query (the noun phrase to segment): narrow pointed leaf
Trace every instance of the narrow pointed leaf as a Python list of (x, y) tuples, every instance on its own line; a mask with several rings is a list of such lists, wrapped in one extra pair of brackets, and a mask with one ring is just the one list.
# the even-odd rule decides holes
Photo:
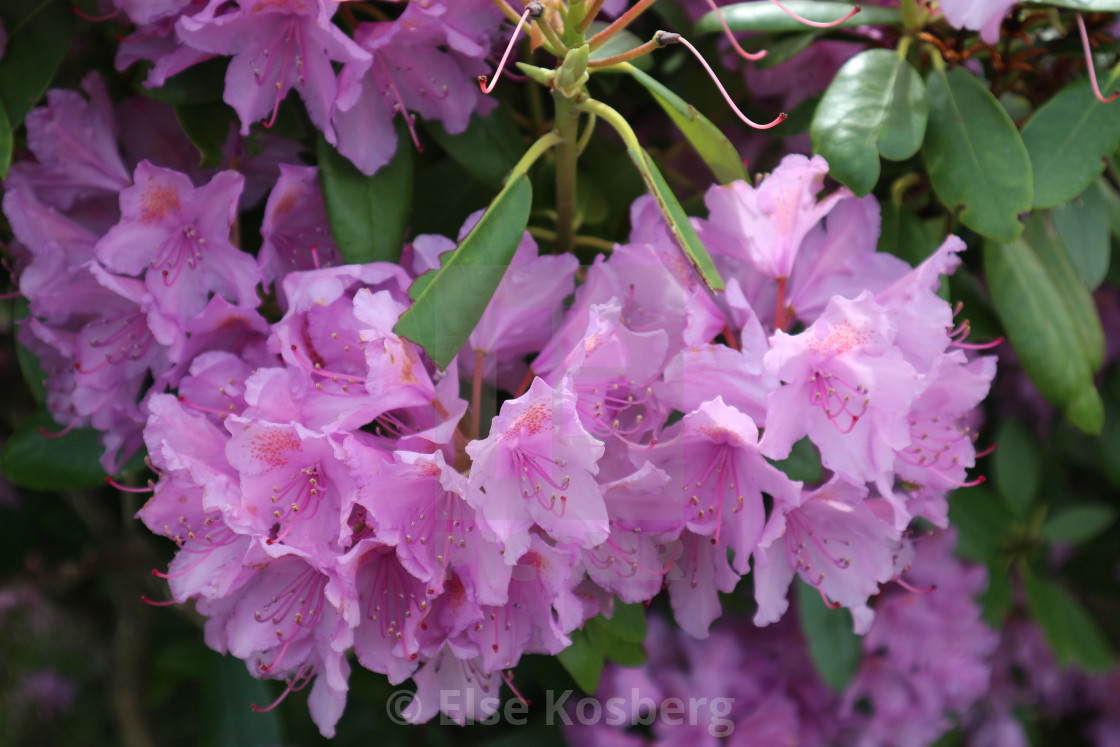
[(922, 145), (929, 112), (929, 102), (924, 83), (912, 65), (892, 50), (867, 50), (847, 61), (836, 75), (817, 108), (810, 130), (813, 149), (828, 161), (830, 174), (861, 197), (873, 189), (880, 175), (879, 155), (894, 160), (903, 160), (916, 154)]
[[(1022, 137), (1030, 156), (1033, 169), (1034, 207), (1050, 207), (1068, 202), (1084, 192), (1105, 169), (1104, 159), (1120, 147), (1120, 104), (1103, 104), (1096, 99), (1087, 79), (1082, 78), (1067, 86), (1038, 110), (1022, 129)], [(1116, 87), (1120, 74), (1119, 66), (1101, 83), (1106, 93)]]
[(1081, 504), (1055, 513), (1047, 521), (1040, 533), (1042, 539), (1052, 543), (1058, 542), (1076, 545), (1085, 543), (1108, 530), (1117, 519), (1117, 509), (1109, 505), (1101, 504)]
[(724, 284), (711, 258), (692, 225), (687, 215), (662, 175), (645, 150), (638, 146), (628, 146), (628, 153), (641, 174), (649, 192), (654, 198), (668, 225), (670, 231), (676, 241), (708, 287), (716, 291), (724, 289)]
[(491, 203), (478, 223), (453, 252), (446, 253), (441, 269), (428, 272), (417, 280), (410, 292), (416, 301), (401, 317), (394, 328), (396, 333), (423, 347), (439, 369), (446, 369), (474, 330), (512, 260), (527, 224), (532, 200), (532, 189), (527, 176), (522, 175), (511, 180)]
[(736, 180), (748, 180), (749, 176), (737, 149), (714, 124), (679, 96), (651, 76), (632, 66), (620, 66), (627, 70), (638, 82), (646, 88), (697, 152), (721, 184), (727, 184)]
[(1024, 584), (1031, 614), (1042, 629), (1060, 665), (1075, 664), (1085, 672), (1105, 672), (1113, 666), (1114, 655), (1110, 645), (1098, 625), (1080, 603), (1063, 588), (1048, 580), (1029, 572), (1024, 574)]
[(959, 218), (965, 225), (984, 236), (999, 241), (1012, 241), (1023, 231), (1018, 216), (1032, 208), (1032, 172), (1030, 159), (1016, 127), (999, 103), (981, 81), (965, 69), (959, 67), (947, 72), (935, 69), (930, 72), (927, 82), (930, 110), (923, 154), (933, 188), (941, 202), (951, 209), (963, 208)]
[[(774, 4), (763, 0), (722, 6), (720, 10), (731, 29), (739, 31), (792, 32), (805, 31), (807, 27), (784, 12)], [(830, 22), (842, 17), (852, 9), (852, 4), (822, 0), (783, 0), (783, 5), (807, 19), (819, 22)], [(901, 16), (897, 8), (862, 5), (860, 13), (840, 24), (838, 28), (856, 27), (863, 25), (898, 25), (901, 21)], [(718, 33), (723, 30), (715, 13), (709, 12), (696, 24), (696, 31), (704, 33)]]
[(222, 160), (222, 150), (229, 134), (230, 125), (234, 120), (234, 111), (223, 102), (211, 102), (200, 104), (179, 105), (175, 107), (176, 118), (183, 131), (199, 151), (201, 167), (211, 168), (219, 166)]
[(582, 630), (574, 630), (571, 635), (572, 644), (557, 655), (559, 661), (569, 673), (583, 692), (589, 694), (594, 694), (598, 689), (600, 678), (605, 661), (603, 655), (594, 644), (587, 633)]
[(1042, 478), (1042, 464), (1039, 446), (1036, 439), (1022, 422), (1012, 419), (1002, 424), (995, 437), (998, 447), (992, 458), (992, 476), (995, 487), (1016, 516), (1021, 519), (1026, 519), (1041, 490)]
[(407, 138), (398, 138), (398, 147), (393, 159), (372, 176), (366, 176), (320, 136), (318, 142), (319, 177), (331, 231), (346, 263), (364, 263), (376, 261), (397, 262), (401, 252), (411, 209), (413, 172), (411, 150)]

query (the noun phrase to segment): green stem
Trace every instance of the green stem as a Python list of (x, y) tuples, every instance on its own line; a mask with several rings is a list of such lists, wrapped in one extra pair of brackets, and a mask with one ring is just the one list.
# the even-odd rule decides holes
[(651, 40), (626, 52), (604, 58), (600, 58), (592, 60), (588, 63), (588, 68), (593, 69), (607, 67), (620, 64), (643, 56), (659, 49), (661, 45), (655, 40)]
[(901, 0), (900, 7), (903, 29), (908, 34), (915, 33), (920, 27), (917, 0)]
[(549, 51), (558, 57), (564, 58), (569, 48), (559, 37), (549, 21), (546, 15), (537, 20), (536, 24), (541, 30), (550, 47)]
[(578, 130), (579, 110), (573, 101), (554, 90), (554, 96), (556, 115), (556, 131), (562, 139), (558, 146), (556, 163), (557, 235), (556, 249), (559, 254), (571, 251), (573, 244), (576, 195), (576, 177), (578, 154)]
[(578, 27), (581, 33), (586, 31), (594, 20), (598, 15), (606, 0), (593, 0), (591, 5), (587, 10), (583, 18), (580, 22)]
[(577, 146), (577, 155), (582, 155), (590, 141), (597, 123), (597, 116), (594, 114), (590, 114), (589, 119), (579, 140)]
[(616, 131), (628, 148), (641, 149), (640, 143), (636, 135), (625, 118), (618, 112), (604, 103), (588, 98), (575, 105), (577, 109), (597, 116), (610, 124)]
[(535, 162), (542, 155), (550, 148), (563, 142), (563, 138), (554, 131), (550, 131), (534, 142), (506, 177), (505, 181), (507, 185), (521, 176), (525, 175)]
[[(610, 241), (596, 237), (584, 235), (576, 235), (573, 243), (577, 246), (583, 246), (606, 252), (613, 251), (615, 244)], [(556, 239), (556, 232), (542, 227), (535, 227), (531, 226), (526, 229), (534, 239), (554, 243)]]

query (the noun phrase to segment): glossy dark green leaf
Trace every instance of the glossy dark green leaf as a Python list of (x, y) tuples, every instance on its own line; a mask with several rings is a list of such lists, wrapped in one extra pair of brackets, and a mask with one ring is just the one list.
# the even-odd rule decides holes
[(69, 48), (74, 18), (66, 0), (5, 0), (0, 15), (8, 35), (6, 50), (0, 61), (0, 102), (5, 112), (10, 128), (16, 128), (50, 85)]
[(791, 449), (790, 454), (786, 459), (771, 462), (784, 473), (792, 480), (810, 484), (818, 482), (823, 478), (823, 467), (819, 451), (809, 438), (805, 437), (795, 443)]
[(724, 284), (711, 258), (692, 225), (687, 215), (658, 169), (644, 149), (632, 145), (628, 150), (629, 155), (641, 174), (649, 192), (654, 198), (668, 226), (670, 232), (704, 282), (713, 290), (724, 290)]
[(583, 692), (593, 694), (597, 691), (604, 663), (604, 657), (591, 640), (588, 634), (582, 630), (574, 630), (571, 635), (572, 644), (557, 655), (559, 661), (569, 673)]
[(1008, 568), (1004, 563), (990, 563), (988, 569), (988, 587), (979, 599), (982, 609), (982, 617), (992, 628), (999, 629), (1012, 609), (1014, 604), (1012, 584), (1012, 578)]
[(831, 609), (824, 603), (818, 590), (798, 579), (795, 585), (800, 627), (809, 645), (810, 656), (821, 678), (835, 691), (842, 691), (852, 679), (859, 667), (862, 660), (861, 638), (853, 632), (853, 622), (850, 612), (845, 608)]
[(142, 84), (142, 76), (136, 85), (136, 90), (149, 98), (175, 105), (187, 105), (219, 102), (222, 97), (226, 72), (229, 62), (228, 58), (218, 57), (191, 67), (167, 79), (162, 87), (150, 88)]
[(214, 656), (206, 657), (212, 660), (206, 680), (209, 684), (206, 694), (206, 722), (212, 731), (210, 743), (217, 747), (267, 747), (284, 743), (278, 711), (254, 712), (253, 704), (264, 707), (277, 698), (279, 686), (256, 679), (249, 675), (244, 662), (232, 656)]
[(647, 628), (644, 605), (638, 603), (632, 604), (625, 604), (616, 600), (612, 617), (608, 618), (602, 616), (594, 619), (608, 631), (622, 640), (634, 643), (642, 643), (645, 639), (647, 632)]
[(103, 451), (98, 439), (98, 433), (91, 429), (77, 429), (58, 437), (49, 437), (40, 432), (40, 427), (48, 433), (60, 433), (63, 429), (55, 423), (45, 409), (41, 409), (19, 427), (5, 443), (0, 454), (0, 470), (9, 482), (30, 489), (46, 491), (61, 491), (95, 487), (103, 484), (106, 476), (98, 461)]
[(1081, 604), (1062, 587), (1029, 571), (1023, 579), (1031, 615), (1044, 632), (1047, 640), (1060, 665), (1074, 664), (1085, 672), (1103, 672), (1109, 670), (1114, 662), (1114, 655), (1110, 645), (1097, 624)]
[(995, 487), (1015, 515), (1022, 519), (1026, 518), (1039, 495), (1042, 483), (1042, 467), (1041, 450), (1035, 437), (1020, 420), (1010, 419), (1003, 422), (995, 435), (995, 441), (998, 446), (992, 457), (991, 474)]
[(0, 107), (0, 179), (6, 179), (10, 168), (14, 145), (13, 128), (1, 104)]
[(485, 117), (473, 115), (465, 131), (452, 135), (447, 133), (440, 122), (425, 122), (425, 129), (450, 156), (478, 181), (496, 190), (501, 188), (505, 177), (518, 161), (526, 148), (519, 129), (509, 114), (501, 106)]
[(344, 260), (349, 263), (363, 263), (375, 261), (395, 262), (400, 256), (408, 223), (412, 198), (412, 155), (409, 141), (398, 134), (398, 147), (393, 159), (372, 176), (366, 176), (321, 137), (317, 140), (320, 184), (332, 233)]
[[(790, 60), (808, 48), (826, 32), (822, 30), (808, 30), (804, 33), (781, 34), (773, 36), (753, 37), (741, 40), (742, 46), (750, 51), (766, 49), (767, 55), (753, 64), (760, 70), (774, 67)], [(748, 46), (749, 42), (754, 41), (758, 39), (756, 43)]]
[(1053, 208), (1053, 220), (1060, 239), (1078, 275), (1091, 290), (1095, 290), (1103, 281), (1107, 274), (1111, 257), (1110, 225), (1107, 204), (1101, 191), (1095, 182), (1080, 196), (1071, 201)]
[(1001, 562), (1001, 552), (1013, 518), (1005, 502), (985, 485), (954, 491), (949, 498), (949, 512), (950, 522), (960, 533), (956, 553), (963, 557), (992, 565)]
[(1016, 127), (983, 82), (964, 68), (958, 67), (947, 73), (943, 70), (932, 69), (927, 80), (930, 110), (926, 136), (922, 151), (933, 188), (941, 202), (952, 210), (962, 206), (960, 221), (983, 236), (1000, 241), (1013, 241), (1023, 229), (1017, 217), (1032, 207), (1032, 172), (1030, 159)]
[(879, 156), (894, 160), (903, 160), (916, 154), (922, 145), (929, 111), (929, 103), (924, 83), (912, 65), (892, 50), (877, 49), (863, 52), (848, 60), (837, 73), (817, 108), (810, 130), (813, 149), (828, 161), (830, 174), (860, 197), (869, 193), (878, 181), (880, 170)]
[(439, 369), (446, 369), (473, 331), (506, 271), (527, 225), (532, 199), (532, 189), (526, 175), (510, 181), (491, 203), (478, 223), (453, 252), (445, 253), (442, 267), (419, 278), (409, 292), (416, 301), (401, 317), (394, 328), (397, 334), (423, 347)]
[(944, 236), (936, 236), (929, 226), (924, 222), (908, 207), (891, 202), (887, 202), (881, 206), (881, 229), (877, 247), (878, 251), (890, 253), (916, 266), (929, 257), (941, 242)]
[(603, 659), (613, 661), (623, 666), (634, 667), (643, 665), (648, 658), (644, 648), (641, 643), (627, 640), (614, 634), (607, 627), (605, 618), (599, 617), (588, 621), (585, 630), (592, 644)]
[[(1087, 79), (1082, 77), (1063, 89), (1038, 110), (1022, 129), (1022, 138), (1032, 161), (1034, 190), (1033, 207), (1050, 207), (1067, 202), (1082, 194), (1104, 170), (1104, 159), (1120, 146), (1120, 105), (1102, 104), (1096, 99)], [(1102, 84), (1106, 89), (1115, 88), (1118, 76), (1114, 71)]]
[(176, 119), (183, 131), (199, 151), (201, 167), (215, 168), (221, 164), (223, 156), (222, 149), (230, 133), (230, 126), (235, 120), (235, 112), (228, 106), (220, 101), (200, 104), (187, 104), (175, 106)]
[(1088, 361), (1094, 373), (1100, 370), (1104, 360), (1105, 340), (1097, 307), (1083, 280), (1079, 277), (1052, 223), (1045, 214), (1035, 212), (1027, 223), (1024, 238), (1036, 253), (1072, 315), (1078, 337), (1088, 355)]
[(1050, 6), (1073, 9), (1085, 12), (1120, 12), (1120, 0), (1025, 0), (1026, 4), (1033, 6)]
[[(986, 242), (984, 249), (984, 265), (993, 302), (1009, 339), (1015, 349), (1026, 372), (1044, 396), (1060, 408), (1073, 423), (1086, 432), (1099, 433), (1103, 424), (1103, 404), (1093, 384), (1093, 377), (1101, 352), (1088, 340), (1097, 333), (1080, 329), (1083, 314), (1073, 308), (1084, 304), (1085, 298), (1066, 298), (1065, 283), (1059, 282), (1049, 270), (1049, 264), (1058, 264), (1045, 237), (1028, 242), (1025, 237), (1010, 243)], [(1083, 285), (1080, 292), (1092, 302)], [(1099, 334), (1100, 323), (1098, 318), (1095, 325)]]
[(1103, 504), (1081, 504), (1058, 511), (1048, 518), (1040, 533), (1041, 538), (1052, 543), (1057, 542), (1075, 545), (1082, 544), (1100, 535), (1115, 523), (1118, 513), (1115, 507)]
[[(730, 28), (737, 31), (790, 32), (806, 30), (805, 25), (788, 15), (771, 2), (760, 0), (722, 6), (721, 11)], [(852, 4), (823, 0), (782, 0), (784, 6), (810, 20), (821, 22), (830, 22), (842, 17), (851, 10)], [(898, 25), (902, 20), (897, 8), (863, 5), (860, 13), (840, 24), (837, 29), (865, 25)], [(722, 28), (715, 13), (709, 12), (696, 24), (696, 31), (704, 33), (720, 33)]]
[(713, 123), (680, 97), (658, 81), (640, 70), (631, 67), (629, 71), (635, 79), (646, 88), (697, 152), (719, 182), (725, 184), (737, 180), (748, 180), (749, 176), (737, 149)]

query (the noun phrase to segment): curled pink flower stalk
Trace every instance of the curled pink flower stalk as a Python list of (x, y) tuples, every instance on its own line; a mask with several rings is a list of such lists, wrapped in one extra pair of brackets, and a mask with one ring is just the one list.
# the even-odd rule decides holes
[(735, 104), (715, 73), (699, 51), (686, 39), (682, 35), (679, 39), (680, 43), (684, 44), (701, 63), (720, 91), (725, 100), (739, 118), (753, 128), (762, 130), (769, 129), (779, 124), (786, 119), (787, 115), (781, 112), (773, 121), (766, 124), (758, 124), (749, 119)]
[(777, 0), (769, 0), (776, 6), (788, 15), (801, 23), (814, 28), (832, 28), (837, 26), (859, 13), (861, 9), (858, 5), (854, 6), (852, 10), (842, 17), (836, 20), (827, 22), (819, 22), (808, 19), (798, 14), (785, 6)]
[(1077, 13), (1076, 18), (1085, 56), (1086, 64), (1091, 84), (1095, 97), (1102, 103), (1110, 103), (1116, 100), (1120, 95), (1120, 91), (1115, 92), (1110, 96), (1106, 98), (1103, 94), (1099, 85), (1093, 61), (1090, 42), (1084, 20), (1081, 14)]
[(488, 79), (485, 75), (478, 76), (479, 87), (483, 93), (489, 95), (493, 90), (501, 76), (505, 65), (522, 28), (529, 17), (535, 10), (532, 5), (526, 8), (525, 12), (521, 15), (503, 55), (496, 70), (493, 81), (487, 83)]
[(752, 61), (759, 61), (767, 55), (767, 50), (762, 50), (755, 53), (748, 52), (740, 45), (715, 2), (715, 0), (705, 0), (712, 9), (723, 28), (727, 37), (738, 55), (743, 58)]

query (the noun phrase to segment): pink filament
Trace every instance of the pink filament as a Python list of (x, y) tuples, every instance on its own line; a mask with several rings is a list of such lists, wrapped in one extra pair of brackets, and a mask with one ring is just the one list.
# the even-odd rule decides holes
[(749, 119), (735, 104), (715, 73), (699, 51), (686, 39), (682, 35), (678, 41), (687, 47), (700, 62), (719, 89), (725, 100), (738, 117), (745, 123), (753, 128), (763, 130), (771, 128), (785, 120), (787, 115), (781, 112), (772, 122), (765, 124), (758, 124)]
[(828, 22), (819, 22), (806, 19), (795, 12), (787, 8), (778, 0), (769, 0), (775, 5), (788, 15), (801, 23), (814, 28), (819, 28), (823, 29), (836, 27), (860, 12), (861, 8), (857, 5), (848, 13), (840, 19)]
[(487, 84), (487, 76), (479, 76), (478, 81), (481, 91), (485, 94), (489, 95), (493, 90), (501, 76), (504, 67), (517, 39), (521, 29), (530, 15), (530, 10), (526, 9), (521, 16), (504, 53), (500, 61), (492, 81)]
[(1120, 95), (1120, 91), (1114, 93), (1110, 96), (1106, 98), (1103, 94), (1099, 86), (1094, 64), (1092, 58), (1090, 43), (1086, 27), (1083, 18), (1079, 12), (1076, 16), (1078, 27), (1084, 50), (1087, 68), (1090, 78), (1091, 85), (1095, 96), (1101, 103), (1110, 103), (1116, 100)]
[(745, 59), (752, 61), (756, 61), (763, 58), (767, 55), (767, 51), (763, 50), (756, 53), (752, 53), (745, 50), (734, 37), (733, 33), (715, 2), (715, 0), (705, 0), (712, 9), (723, 28), (727, 37), (730, 41), (737, 54)]

